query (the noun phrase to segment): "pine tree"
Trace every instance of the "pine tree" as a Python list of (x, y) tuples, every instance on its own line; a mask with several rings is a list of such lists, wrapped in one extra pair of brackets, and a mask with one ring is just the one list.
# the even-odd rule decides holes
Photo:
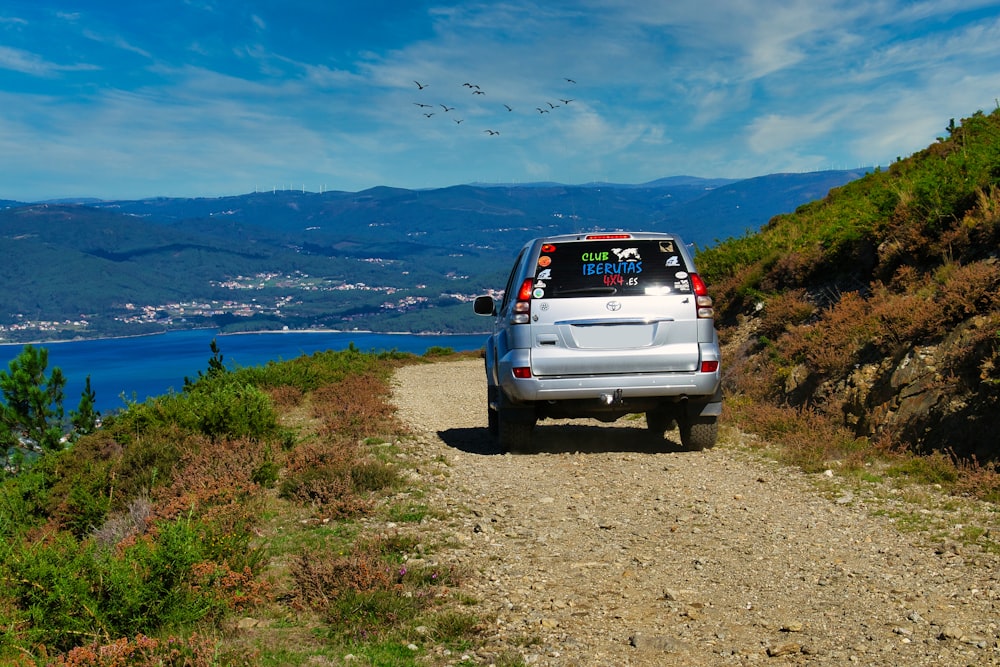
[(0, 451), (7, 463), (21, 460), (25, 452), (38, 452), (57, 451), (62, 447), (63, 397), (65, 378), (58, 367), (53, 368), (50, 375), (46, 375), (49, 354), (46, 349), (26, 345), (19, 356), (10, 362), (8, 371), (0, 373), (0, 393), (4, 402), (0, 406)]
[(95, 410), (96, 395), (92, 388), (90, 374), (86, 378), (85, 387), (81, 395), (80, 403), (75, 411), (71, 411), (71, 422), (74, 428), (75, 436), (87, 435), (95, 431), (101, 414)]
[(211, 358), (209, 359), (207, 372), (198, 371), (198, 377), (195, 381), (187, 377), (184, 378), (184, 391), (190, 391), (199, 380), (206, 379), (210, 379), (224, 374), (228, 372), (223, 360), (224, 358), (217, 344), (216, 339), (212, 338), (210, 345), (210, 349), (213, 353)]

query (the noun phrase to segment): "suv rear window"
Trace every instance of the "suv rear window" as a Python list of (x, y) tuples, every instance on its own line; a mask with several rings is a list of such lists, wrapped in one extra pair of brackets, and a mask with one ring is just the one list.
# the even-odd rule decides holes
[(532, 298), (565, 298), (613, 294), (624, 296), (679, 294), (691, 294), (692, 288), (688, 268), (674, 241), (669, 239), (655, 240), (612, 239), (542, 245), (536, 269)]

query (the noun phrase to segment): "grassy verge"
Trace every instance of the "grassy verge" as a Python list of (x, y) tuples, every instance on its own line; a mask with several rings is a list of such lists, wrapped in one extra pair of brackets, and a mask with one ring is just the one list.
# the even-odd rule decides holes
[[(108, 419), (101, 430), (76, 442), (73, 449), (46, 457), (0, 487), (0, 663), (107, 667), (123, 665), (283, 665), (306, 664), (407, 665), (462, 664), (482, 639), (482, 623), (461, 588), (464, 574), (436, 557), (448, 544), (431, 542), (410, 529), (430, 514), (397, 446), (406, 435), (389, 402), (389, 377), (397, 365), (424, 361), (411, 355), (364, 354), (352, 348), (255, 368), (227, 370), (216, 360), (182, 393), (148, 400)], [(497, 664), (518, 665), (517, 658)]]

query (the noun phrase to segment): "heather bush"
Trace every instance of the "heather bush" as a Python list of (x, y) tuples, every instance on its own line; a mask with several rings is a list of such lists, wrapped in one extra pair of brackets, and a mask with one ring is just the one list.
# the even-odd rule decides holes
[[(350, 553), (340, 554), (327, 551), (310, 551), (302, 553), (292, 567), (296, 598), (300, 604), (320, 614), (334, 637), (344, 641), (386, 641), (396, 636), (424, 611), (448, 601), (443, 592), (460, 583), (457, 572), (452, 568), (421, 566), (414, 567), (406, 565), (406, 554), (413, 543), (387, 538), (358, 543)], [(473, 617), (445, 609), (430, 625), (438, 629), (438, 640), (455, 641), (473, 635), (477, 623)]]
[(769, 339), (776, 339), (792, 327), (802, 324), (815, 314), (816, 308), (808, 299), (805, 289), (797, 289), (784, 292), (766, 301), (760, 317), (758, 334)]
[(388, 403), (389, 388), (372, 375), (348, 376), (340, 381), (317, 389), (313, 394), (313, 415), (323, 421), (325, 434), (331, 437), (361, 439), (371, 436), (377, 436), (387, 431), (401, 431), (403, 426), (394, 419), (394, 408)]
[(359, 495), (354, 479), (353, 469), (359, 462), (356, 446), (349, 441), (336, 441), (323, 444), (311, 444), (298, 447), (290, 454), (286, 463), (286, 471), (279, 485), (280, 497), (314, 508), (326, 517), (343, 518), (367, 512), (373, 505), (367, 494)]
[(976, 314), (991, 312), (1000, 306), (1000, 266), (993, 262), (975, 262), (967, 265), (944, 264), (934, 275), (935, 280), (940, 283), (936, 300), (939, 304), (943, 319), (942, 324), (955, 323)]
[(860, 351), (871, 342), (873, 335), (877, 330), (877, 323), (871, 316), (869, 304), (859, 293), (851, 292), (842, 295), (838, 302), (824, 312), (815, 323), (805, 324), (790, 328), (778, 343), (779, 348), (787, 359), (794, 363), (805, 362), (811, 370), (823, 375), (838, 377), (843, 375), (853, 366)]
[[(52, 664), (56, 667), (149, 667), (154, 665), (158, 667), (215, 667), (218, 663), (218, 642), (210, 638), (193, 634), (187, 638), (177, 637), (158, 639), (139, 634), (134, 639), (122, 638), (106, 643), (96, 642), (74, 648), (63, 656), (58, 656)], [(234, 661), (230, 664), (251, 665), (254, 656), (250, 655), (239, 661)]]

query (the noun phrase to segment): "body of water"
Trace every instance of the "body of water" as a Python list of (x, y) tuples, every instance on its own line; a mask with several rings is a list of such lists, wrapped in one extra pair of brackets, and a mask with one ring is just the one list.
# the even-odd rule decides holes
[[(422, 354), (431, 346), (449, 347), (456, 351), (479, 350), (486, 342), (487, 335), (436, 335), (312, 332), (295, 332), (225, 335), (209, 330), (193, 330), (137, 337), (35, 344), (48, 350), (48, 372), (58, 366), (67, 378), (64, 403), (67, 414), (77, 407), (88, 374), (96, 396), (97, 409), (104, 414), (125, 407), (125, 399), (142, 402), (148, 397), (182, 391), (185, 377), (195, 379), (199, 371), (206, 371), (211, 354), (210, 343), (215, 338), (226, 367), (263, 365), (269, 361), (288, 360), (318, 351), (347, 349), (351, 343), (362, 352), (392, 350)], [(6, 371), (23, 348), (22, 344), (0, 345), (0, 369)]]

